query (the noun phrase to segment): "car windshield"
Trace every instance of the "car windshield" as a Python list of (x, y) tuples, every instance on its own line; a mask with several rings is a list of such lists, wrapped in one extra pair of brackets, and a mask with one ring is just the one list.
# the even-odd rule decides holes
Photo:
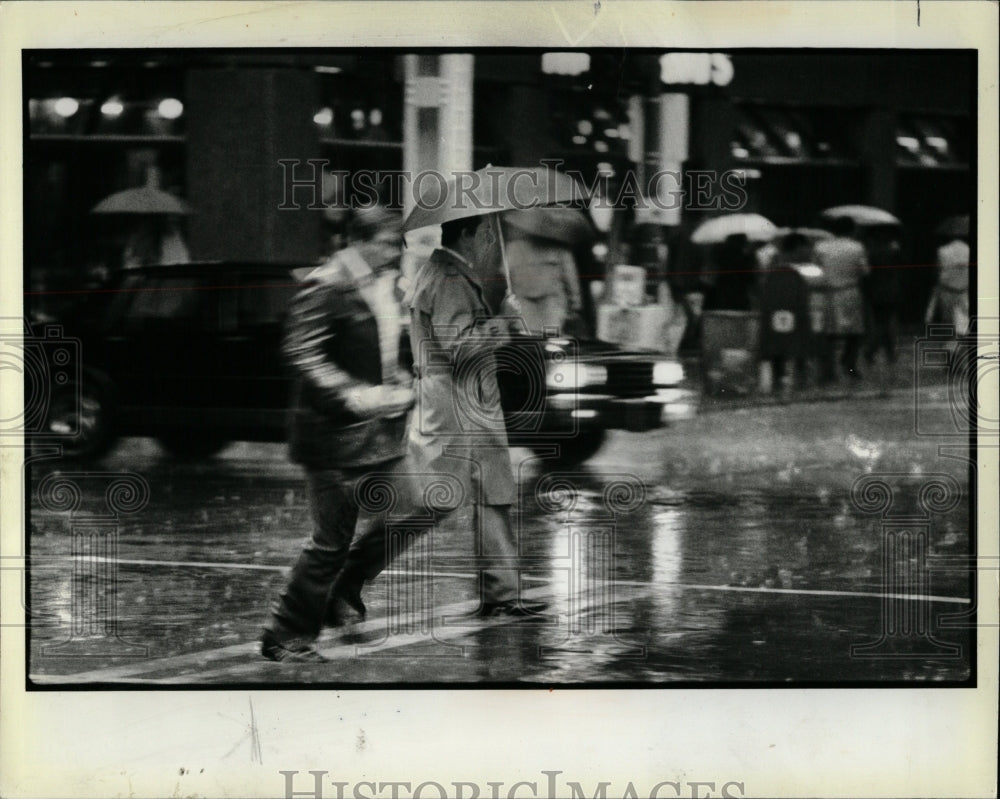
[(198, 327), (203, 316), (204, 294), (197, 278), (189, 275), (175, 275), (151, 276), (136, 274), (125, 277), (115, 294), (107, 312), (106, 324), (109, 329), (122, 326), (135, 327), (168, 324), (181, 327)]

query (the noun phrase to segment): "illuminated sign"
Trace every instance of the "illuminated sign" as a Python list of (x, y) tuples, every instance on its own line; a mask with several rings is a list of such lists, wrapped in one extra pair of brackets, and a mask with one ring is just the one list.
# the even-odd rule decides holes
[(726, 86), (733, 80), (734, 70), (730, 57), (720, 53), (667, 53), (660, 57), (660, 80), (666, 84), (685, 84)]
[(551, 52), (542, 54), (542, 71), (546, 74), (551, 74), (575, 76), (587, 72), (590, 68), (590, 57), (587, 53), (569, 52)]

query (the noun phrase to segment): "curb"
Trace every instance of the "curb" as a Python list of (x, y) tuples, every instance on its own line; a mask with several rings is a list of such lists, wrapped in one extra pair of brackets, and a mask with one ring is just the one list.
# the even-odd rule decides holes
[(864, 389), (852, 391), (839, 391), (831, 393), (792, 393), (785, 395), (763, 395), (736, 397), (730, 399), (714, 397), (710, 399), (704, 396), (698, 409), (698, 415), (746, 409), (777, 407), (796, 405), (840, 402), (850, 400), (867, 400), (888, 399), (903, 393), (910, 393), (912, 388), (897, 388), (883, 389)]

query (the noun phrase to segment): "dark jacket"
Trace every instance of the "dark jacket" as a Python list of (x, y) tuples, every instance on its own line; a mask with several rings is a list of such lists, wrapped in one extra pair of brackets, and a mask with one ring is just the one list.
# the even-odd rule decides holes
[(293, 390), (290, 431), (290, 458), (312, 469), (333, 469), (376, 465), (401, 456), (406, 448), (407, 416), (403, 414), (392, 418), (363, 419), (350, 411), (343, 401), (347, 392), (384, 382), (375, 314), (398, 313), (398, 309), (372, 309), (361, 295), (358, 282), (359, 264), (365, 264), (355, 249), (341, 252), (309, 274), (303, 287), (293, 301), (284, 343), (284, 354), (297, 379)]

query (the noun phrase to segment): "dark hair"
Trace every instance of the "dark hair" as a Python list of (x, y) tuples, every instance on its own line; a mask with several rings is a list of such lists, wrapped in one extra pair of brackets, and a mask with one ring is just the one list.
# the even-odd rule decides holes
[(796, 251), (801, 248), (810, 244), (810, 240), (804, 234), (792, 232), (786, 235), (781, 241), (780, 248), (783, 253), (791, 253)]
[(836, 218), (832, 221), (831, 228), (832, 232), (839, 236), (851, 236), (855, 231), (855, 222), (850, 216), (841, 216)]
[(451, 247), (458, 242), (464, 232), (467, 230), (470, 235), (474, 235), (476, 229), (483, 220), (483, 216), (471, 216), (443, 223), (441, 226), (441, 245), (445, 247)]

